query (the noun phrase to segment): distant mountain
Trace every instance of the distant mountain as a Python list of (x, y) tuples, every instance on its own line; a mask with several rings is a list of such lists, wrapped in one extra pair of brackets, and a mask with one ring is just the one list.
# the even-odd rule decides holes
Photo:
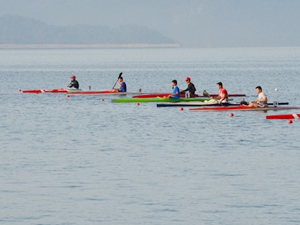
[(7, 16), (0, 17), (0, 44), (24, 45), (29, 44), (50, 44), (79, 45), (112, 44), (176, 44), (176, 42), (170, 38), (164, 36), (156, 31), (143, 26), (132, 25), (120, 26), (116, 28), (112, 28), (105, 26), (90, 26), (86, 25), (68, 26), (63, 27), (59, 26), (50, 25), (34, 19), (17, 16)]

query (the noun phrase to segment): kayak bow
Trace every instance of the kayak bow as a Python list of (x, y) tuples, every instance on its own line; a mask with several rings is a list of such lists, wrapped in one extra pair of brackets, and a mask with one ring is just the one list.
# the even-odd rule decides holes
[(300, 119), (300, 114), (283, 114), (279, 115), (272, 115), (266, 116), (266, 119)]
[(43, 93), (66, 93), (67, 91), (67, 89), (63, 88), (59, 88), (61, 89), (44, 89), (28, 90), (18, 90), (22, 93), (32, 93), (36, 94)]

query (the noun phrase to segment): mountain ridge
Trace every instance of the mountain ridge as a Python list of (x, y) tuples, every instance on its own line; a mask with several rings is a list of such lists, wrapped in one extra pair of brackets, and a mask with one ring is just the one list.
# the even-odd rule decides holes
[(130, 46), (134, 45), (141, 46), (168, 46), (179, 47), (179, 44), (170, 38), (165, 36), (157, 31), (144, 26), (132, 25), (124, 25), (113, 28), (106, 26), (85, 25), (63, 26), (50, 25), (38, 20), (25, 17), (8, 15), (0, 17), (0, 46), (31, 45), (47, 45), (49, 46), (54, 45), (58, 46), (59, 45), (96, 45), (101, 46), (105, 45), (110, 46)]

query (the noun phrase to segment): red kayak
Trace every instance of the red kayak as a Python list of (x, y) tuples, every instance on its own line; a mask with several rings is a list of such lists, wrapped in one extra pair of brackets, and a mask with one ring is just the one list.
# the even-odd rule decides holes
[(80, 90), (69, 90), (68, 89), (67, 94), (82, 95), (95, 95), (100, 94), (115, 93), (114, 91), (110, 90), (100, 90), (102, 91), (98, 90), (99, 91), (95, 90), (92, 90), (94, 91), (90, 90), (86, 91)]
[[(154, 94), (150, 94), (138, 95), (132, 97), (134, 98), (149, 98), (162, 97), (166, 97), (170, 95), (170, 93), (152, 93)], [(228, 97), (244, 97), (247, 95), (243, 94), (228, 94)], [(195, 97), (207, 97), (199, 94), (195, 94)], [(217, 94), (210, 94), (211, 97), (216, 97), (219, 95)], [(181, 94), (180, 97), (184, 98), (185, 96), (185, 94)]]
[(272, 115), (266, 116), (266, 119), (300, 119), (300, 114), (284, 114), (280, 115)]
[(45, 89), (29, 90), (18, 90), (22, 93), (36, 93), (34, 94), (43, 93), (66, 93), (67, 91), (66, 89), (62, 88), (58, 89)]
[(111, 90), (95, 91), (87, 90), (89, 91), (72, 90), (68, 90), (67, 95), (128, 95), (132, 94), (131, 95), (139, 94), (142, 92), (118, 92)]
[(213, 107), (209, 107), (193, 108), (189, 110), (192, 111), (258, 111), (275, 110), (285, 110), (296, 109), (300, 109), (300, 107), (279, 106), (258, 107), (255, 108), (242, 105), (240, 106), (227, 106)]

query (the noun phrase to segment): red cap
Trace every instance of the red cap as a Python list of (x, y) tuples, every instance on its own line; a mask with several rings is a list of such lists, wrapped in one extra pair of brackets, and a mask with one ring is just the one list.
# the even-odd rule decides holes
[(190, 77), (186, 77), (185, 81), (186, 81), (190, 80)]
[(72, 75), (71, 78), (74, 79), (77, 77), (74, 75)]

